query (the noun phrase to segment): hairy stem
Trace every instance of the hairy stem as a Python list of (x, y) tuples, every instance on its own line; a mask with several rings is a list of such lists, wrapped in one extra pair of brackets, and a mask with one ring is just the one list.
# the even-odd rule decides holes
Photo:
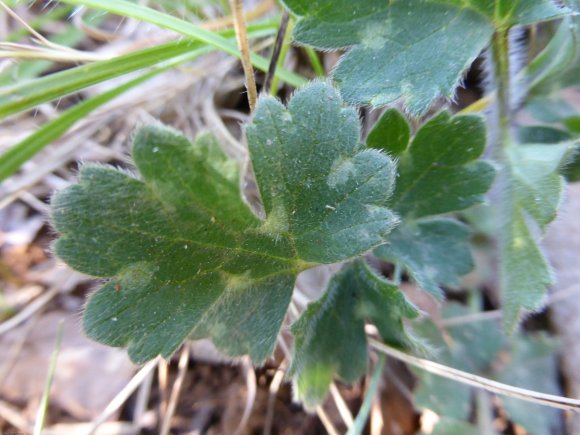
[(509, 29), (498, 30), (493, 37), (492, 46), (492, 50), (494, 74), (494, 80), (496, 88), (497, 110), (497, 120), (498, 134), (497, 147), (498, 157), (503, 160), (501, 151), (511, 143), (511, 84), (509, 54)]

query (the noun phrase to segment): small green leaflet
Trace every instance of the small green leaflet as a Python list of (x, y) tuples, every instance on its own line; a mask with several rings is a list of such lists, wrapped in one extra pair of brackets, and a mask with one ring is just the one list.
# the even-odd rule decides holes
[(325, 293), (317, 302), (309, 304), (303, 315), (291, 328), (295, 338), (293, 363), (291, 369), (294, 380), (297, 398), (302, 401), (307, 408), (313, 408), (324, 399), (332, 380), (335, 376), (346, 382), (353, 382), (367, 371), (367, 344), (364, 326), (367, 319), (375, 324), (384, 341), (391, 345), (406, 349), (416, 347), (418, 342), (405, 331), (402, 319), (418, 317), (419, 312), (405, 297), (398, 287), (375, 274), (364, 261), (358, 260), (347, 266), (332, 278)]
[(420, 288), (441, 299), (443, 295), (439, 285), (458, 287), (460, 283), (460, 277), (470, 272), (474, 266), (469, 246), (469, 240), (471, 233), (467, 226), (455, 220), (448, 218), (435, 218), (418, 221), (410, 221), (397, 228), (389, 238), (389, 242), (375, 250), (375, 254), (380, 258), (400, 264), (407, 269)]
[(84, 316), (84, 326), (88, 336), (110, 346), (127, 346), (131, 358), (139, 364), (160, 354), (168, 358), (189, 335), (211, 337), (220, 349), (230, 355), (249, 354), (255, 362), (261, 362), (271, 354), (292, 294), (296, 274), (316, 264), (339, 261), (354, 257), (382, 243), (397, 221), (386, 205), (392, 190), (395, 168), (391, 159), (377, 150), (365, 149), (359, 140), (359, 123), (355, 110), (344, 107), (336, 91), (324, 83), (315, 83), (297, 92), (287, 109), (272, 97), (261, 98), (248, 131), (250, 153), (267, 215), (264, 222), (255, 216), (240, 196), (238, 164), (226, 157), (213, 137), (200, 135), (193, 144), (173, 130), (160, 126), (143, 127), (136, 134), (132, 155), (141, 178), (109, 166), (87, 165), (80, 170), (79, 182), (56, 194), (51, 202), (54, 227), (61, 235), (55, 246), (56, 254), (77, 271), (110, 279), (90, 297)]
[(495, 171), (490, 164), (478, 159), (484, 151), (486, 140), (485, 126), (482, 118), (472, 115), (451, 117), (448, 113), (442, 112), (424, 125), (409, 144), (409, 126), (398, 111), (392, 109), (386, 112), (369, 134), (367, 144), (382, 149), (399, 159), (397, 185), (389, 204), (401, 217), (403, 222), (389, 237), (388, 243), (375, 250), (375, 254), (380, 258), (400, 264), (406, 268), (421, 288), (439, 298), (443, 296), (440, 285), (457, 286), (461, 276), (471, 271), (473, 264), (468, 244), (470, 235), (466, 226), (450, 218), (435, 217), (442, 214), (462, 210), (482, 202), (494, 179)]
[(452, 117), (446, 112), (441, 112), (422, 126), (404, 152), (397, 146), (398, 152), (391, 148), (389, 143), (383, 144), (383, 149), (399, 158), (396, 189), (390, 201), (391, 207), (400, 215), (408, 219), (415, 219), (462, 210), (482, 202), (494, 178), (495, 170), (489, 163), (478, 160), (485, 148), (486, 138), (485, 121), (478, 115), (460, 115)]
[(555, 217), (562, 198), (564, 187), (564, 179), (558, 171), (569, 157), (574, 144), (564, 143), (563, 144), (510, 146), (506, 151), (508, 164), (503, 172), (506, 187), (502, 206), (500, 244), (500, 282), (503, 293), (504, 324), (507, 331), (514, 331), (524, 310), (535, 311), (542, 307), (547, 286), (553, 283), (552, 272), (549, 265), (536, 241), (530, 220), (534, 221), (542, 231)]
[(402, 97), (406, 108), (412, 115), (422, 115), (438, 97), (452, 98), (464, 72), (488, 44), (495, 29), (555, 18), (570, 12), (566, 9), (557, 7), (549, 0), (407, 0), (359, 0), (355, 2), (348, 0), (283, 0), (289, 9), (300, 17), (294, 32), (296, 42), (324, 50), (350, 48), (343, 56), (333, 75), (345, 100), (352, 103), (384, 106)]

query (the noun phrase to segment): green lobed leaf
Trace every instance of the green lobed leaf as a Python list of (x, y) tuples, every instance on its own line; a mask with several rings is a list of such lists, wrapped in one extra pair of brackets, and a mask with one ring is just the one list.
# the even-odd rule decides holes
[[(296, 273), (318, 263), (344, 260), (360, 254), (383, 242), (383, 237), (397, 221), (386, 207), (395, 173), (392, 159), (375, 150), (367, 150), (358, 142), (359, 126), (354, 110), (343, 108), (341, 99), (330, 86), (317, 82), (296, 93), (287, 110), (273, 98), (261, 98), (248, 131), (250, 151), (267, 216), (264, 222), (257, 218), (240, 197), (238, 164), (227, 158), (211, 136), (200, 136), (193, 144), (171, 129), (151, 125), (138, 130), (133, 147), (133, 157), (141, 179), (109, 166), (87, 165), (80, 170), (80, 182), (56, 194), (51, 202), (54, 227), (61, 235), (54, 247), (57, 255), (78, 271), (111, 279), (90, 298), (84, 316), (85, 331), (91, 338), (112, 346), (128, 346), (130, 358), (139, 363), (159, 355), (169, 357), (188, 335), (209, 336), (228, 355), (248, 354), (258, 363), (271, 353), (290, 299)], [(320, 116), (309, 116), (309, 110)]]
[(467, 8), (418, 0), (397, 0), (389, 2), (374, 0), (360, 0), (356, 2), (328, 0), (313, 1), (299, 0), (284, 0), (290, 10), (301, 17), (294, 31), (294, 36), (297, 42), (314, 46), (321, 49), (332, 49), (352, 47), (341, 60), (333, 76), (346, 100), (353, 103), (380, 106), (388, 104), (402, 97), (409, 112), (418, 115), (424, 113), (438, 97), (451, 98), (464, 72), (488, 43), (493, 32), (492, 24), (484, 16)]
[(403, 318), (416, 318), (420, 312), (408, 302), (397, 286), (385, 280), (372, 271), (364, 261), (358, 260), (346, 267), (332, 278), (324, 295), (316, 302), (309, 304), (303, 315), (291, 328), (295, 338), (293, 363), (291, 369), (294, 380), (296, 395), (309, 408), (313, 408), (323, 400), (334, 376), (346, 382), (352, 382), (365, 373), (367, 366), (367, 345), (364, 327), (366, 319), (375, 324), (384, 340), (391, 345), (403, 348), (413, 348), (418, 344), (404, 329)]
[(517, 139), (519, 143), (553, 144), (570, 141), (572, 137), (568, 131), (555, 127), (543, 125), (528, 125), (519, 128), (517, 132)]
[(504, 325), (509, 332), (514, 330), (524, 310), (535, 311), (542, 307), (547, 287), (552, 284), (554, 280), (551, 269), (536, 240), (530, 218), (543, 230), (555, 217), (563, 195), (564, 180), (559, 171), (569, 156), (572, 144), (562, 144), (510, 146), (506, 152), (509, 165), (504, 171), (505, 183), (505, 197), (502, 203), (502, 233), (500, 237), (500, 280), (503, 291)]
[(354, 2), (347, 0), (283, 0), (287, 7), (300, 18), (293, 34), (297, 42), (325, 50), (349, 48), (335, 69), (333, 77), (346, 100), (353, 103), (383, 106), (403, 98), (407, 110), (414, 115), (424, 114), (438, 97), (452, 98), (464, 72), (488, 44), (495, 30), (558, 18), (571, 13), (570, 9), (558, 6), (550, 0), (389, 0), (361, 0)]
[(543, 144), (518, 146), (509, 148), (508, 153), (509, 161), (512, 167), (514, 182), (514, 190), (518, 202), (540, 226), (542, 230), (555, 218), (562, 199), (565, 182), (559, 171), (568, 158), (573, 146), (571, 142), (547, 145)]
[(519, 82), (528, 89), (527, 96), (528, 101), (535, 96), (544, 95), (548, 95), (563, 84), (566, 85), (564, 78), (569, 71), (573, 71), (580, 63), (580, 31), (579, 27), (580, 19), (577, 17), (566, 17), (558, 27), (557, 31), (547, 45), (524, 69), (520, 74)]
[[(462, 210), (482, 202), (494, 179), (495, 171), (491, 164), (478, 159), (484, 151), (486, 140), (485, 124), (481, 117), (472, 115), (461, 115), (452, 117), (446, 112), (442, 112), (425, 124), (417, 133), (405, 152), (397, 155), (399, 159), (397, 185), (390, 203), (392, 208), (407, 219), (414, 219)], [(391, 151), (387, 146), (386, 151)]]
[[(464, 225), (450, 219), (432, 218), (437, 215), (462, 210), (482, 202), (494, 179), (495, 171), (489, 163), (478, 160), (485, 148), (486, 138), (484, 122), (480, 117), (471, 115), (451, 117), (448, 113), (442, 112), (424, 125), (409, 144), (400, 116), (388, 110), (369, 135), (372, 146), (379, 146), (399, 159), (397, 184), (389, 205), (401, 216), (403, 223), (390, 235), (388, 243), (376, 249), (375, 253), (379, 258), (397, 263), (405, 267), (420, 287), (440, 299), (443, 295), (440, 285), (457, 286), (461, 276), (471, 271), (473, 264), (468, 244), (470, 233)], [(407, 143), (402, 142), (406, 136)]]
[(470, 272), (474, 266), (469, 246), (469, 240), (471, 233), (465, 225), (452, 219), (444, 218), (436, 218), (427, 220), (413, 221), (401, 226), (390, 235), (388, 243), (376, 249), (375, 253), (379, 258), (399, 264), (407, 269), (417, 284), (424, 290), (441, 299), (443, 295), (439, 285), (457, 287), (460, 283), (460, 277)]
[(392, 230), (398, 220), (385, 205), (393, 190), (395, 171), (394, 162), (378, 150), (364, 148), (360, 141), (360, 128), (357, 112), (351, 108), (342, 108), (342, 100), (333, 88), (323, 83), (314, 83), (308, 87), (308, 92), (298, 92), (286, 108), (277, 100), (271, 97), (264, 97), (247, 131), (254, 171), (259, 182), (261, 196), (267, 216), (264, 226), (266, 231), (273, 234), (292, 234), (296, 251), (300, 258), (314, 262), (331, 263), (357, 255), (382, 243), (385, 234)]
[(367, 146), (374, 148), (388, 150), (389, 154), (394, 156), (398, 156), (406, 150), (409, 143), (411, 132), (410, 127), (404, 115), (396, 109), (389, 109), (383, 113), (370, 132), (367, 138)]

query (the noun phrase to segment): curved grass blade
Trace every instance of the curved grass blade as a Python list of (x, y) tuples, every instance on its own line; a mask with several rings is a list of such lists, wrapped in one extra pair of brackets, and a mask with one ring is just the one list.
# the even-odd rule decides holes
[[(63, 3), (78, 5), (102, 10), (119, 15), (134, 18), (142, 21), (146, 21), (164, 28), (175, 31), (183, 35), (205, 43), (215, 48), (240, 58), (240, 53), (235, 42), (227, 39), (218, 33), (212, 32), (201, 27), (181, 19), (152, 9), (148, 7), (123, 0), (62, 0)], [(275, 75), (280, 79), (293, 86), (298, 87), (302, 86), (306, 84), (306, 80), (301, 76), (282, 68), (277, 70)], [(253, 66), (262, 71), (267, 72), (269, 65), (269, 60), (256, 54), (251, 54), (251, 61)]]
[[(63, 71), (30, 81), (24, 81), (11, 86), (0, 89), (0, 119), (31, 108), (37, 105), (60, 98), (101, 82), (156, 65), (195, 50), (204, 45), (196, 41), (186, 40), (188, 41), (175, 41), (116, 57), (110, 60), (99, 61)], [(276, 31), (276, 23), (270, 22), (256, 25), (249, 27), (249, 37), (260, 37), (272, 34)], [(223, 35), (233, 35), (232, 30), (224, 31)]]
[(33, 133), (0, 156), (0, 182), (14, 173), (27, 161), (49, 144), (60, 137), (78, 121), (86, 116), (94, 110), (158, 74), (174, 67), (178, 64), (195, 58), (214, 50), (206, 45), (174, 59), (170, 63), (140, 76), (108, 91), (88, 99), (72, 107), (55, 119), (46, 123)]

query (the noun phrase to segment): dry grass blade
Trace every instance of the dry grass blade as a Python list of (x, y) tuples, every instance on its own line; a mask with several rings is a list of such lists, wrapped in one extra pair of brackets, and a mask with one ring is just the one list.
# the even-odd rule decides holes
[(276, 396), (279, 390), (281, 384), (284, 378), (287, 368), (287, 359), (284, 359), (276, 371), (270, 384), (269, 391), (266, 418), (263, 431), (263, 435), (270, 435), (272, 430), (272, 426), (274, 415), (274, 411)]
[(242, 358), (242, 366), (246, 380), (247, 395), (246, 402), (242, 418), (234, 435), (239, 435), (243, 433), (247, 426), (254, 406), (257, 394), (257, 381), (254, 369), (251, 360), (247, 356)]
[(30, 423), (23, 417), (21, 411), (15, 408), (9, 404), (5, 402), (0, 400), (0, 418), (1, 418), (20, 430), (24, 433), (30, 433), (32, 428)]
[(91, 62), (110, 59), (109, 57), (80, 51), (73, 51), (34, 46), (16, 43), (6, 43), (0, 43), (0, 58), (21, 59), (30, 59), (47, 60), (64, 63), (78, 63)]
[(179, 359), (178, 368), (178, 374), (173, 386), (167, 408), (165, 413), (160, 432), (161, 435), (165, 435), (169, 434), (172, 419), (175, 412), (177, 403), (181, 390), (187, 369), (189, 360), (189, 346), (184, 346)]
[(137, 428), (141, 428), (143, 424), (143, 420), (151, 394), (151, 389), (154, 377), (153, 372), (149, 372), (145, 379), (139, 388), (136, 398), (135, 405), (133, 411), (133, 425)]
[(501, 395), (515, 398), (534, 403), (547, 406), (576, 412), (580, 412), (580, 400), (547, 394), (512, 386), (495, 381), (434, 362), (407, 354), (384, 344), (373, 338), (369, 337), (368, 339), (370, 346), (379, 352), (397, 359), (416, 367), (437, 375), (468, 385), (479, 388)]
[(319, 407), (316, 407), (316, 412), (325, 429), (329, 435), (338, 435), (339, 433), (335, 427), (333, 425), (330, 419), (324, 410), (321, 406), (317, 406)]
[(0, 5), (6, 12), (6, 13), (31, 33), (37, 40), (49, 47), (52, 43), (34, 29), (23, 19), (10, 8), (4, 1), (0, 0)]
[(333, 400), (336, 406), (343, 421), (348, 429), (352, 427), (354, 423), (354, 419), (351, 412), (336, 386), (334, 382), (330, 384), (330, 393)]
[(147, 363), (127, 384), (108, 405), (103, 412), (93, 423), (88, 435), (92, 435), (96, 433), (100, 425), (113, 415), (126, 401), (131, 395), (144, 381), (152, 370), (154, 370), (160, 360), (159, 357)]
[[(273, 0), (264, 0), (253, 9), (244, 14), (245, 22), (253, 20), (261, 17), (271, 10), (274, 4)], [(202, 23), (200, 26), (208, 30), (221, 30), (225, 28), (231, 27), (235, 21), (233, 16), (229, 16)]]
[(250, 52), (248, 39), (243, 11), (243, 4), (242, 0), (230, 0), (230, 5), (234, 19), (234, 25), (238, 46), (240, 50), (242, 64), (246, 80), (246, 85), (248, 93), (248, 98), (251, 112), (253, 111), (256, 105), (257, 97), (257, 89), (255, 79), (254, 72), (250, 58)]
[[(21, 311), (17, 314), (4, 322), (0, 324), (0, 335), (4, 334), (25, 321), (41, 309), (59, 293), (60, 289), (60, 284), (52, 287), (46, 292), (29, 304)], [(67, 280), (73, 276), (72, 272), (66, 279)]]

